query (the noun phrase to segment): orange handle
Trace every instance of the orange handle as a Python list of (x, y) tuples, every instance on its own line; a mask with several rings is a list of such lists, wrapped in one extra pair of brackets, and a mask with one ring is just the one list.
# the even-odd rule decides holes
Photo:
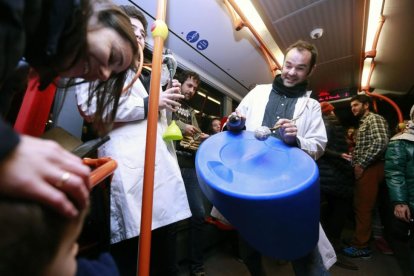
[(92, 189), (106, 178), (114, 173), (114, 172), (117, 167), (117, 162), (114, 160), (108, 157), (105, 157), (97, 159), (85, 158), (83, 159), (83, 163), (91, 167), (96, 167), (91, 173), (89, 179), (89, 188)]

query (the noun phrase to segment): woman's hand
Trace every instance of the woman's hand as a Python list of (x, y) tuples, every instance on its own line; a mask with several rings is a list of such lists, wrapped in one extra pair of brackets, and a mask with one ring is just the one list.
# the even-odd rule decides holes
[(173, 81), (172, 85), (169, 84), (164, 92), (161, 92), (159, 98), (159, 110), (166, 109), (167, 109), (173, 112), (177, 111), (178, 109), (181, 105), (178, 101), (184, 98), (184, 96), (180, 94), (181, 86), (181, 85), (177, 80), (173, 80)]
[(0, 163), (0, 193), (11, 197), (31, 199), (50, 206), (65, 216), (71, 217), (79, 215), (78, 209), (83, 209), (88, 205), (89, 197), (89, 177), (90, 171), (89, 167), (83, 164), (82, 160), (64, 149), (54, 141), (48, 141), (23, 135), (19, 144), (9, 157)]

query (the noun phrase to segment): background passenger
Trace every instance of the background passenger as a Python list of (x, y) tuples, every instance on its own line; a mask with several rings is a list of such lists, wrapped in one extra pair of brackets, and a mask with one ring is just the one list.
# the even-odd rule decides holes
[(337, 254), (337, 260), (336, 265), (347, 269), (358, 270), (357, 266), (339, 254), (342, 249), (341, 234), (347, 220), (352, 210), (353, 190), (354, 182), (353, 169), (350, 162), (342, 156), (348, 152), (348, 146), (346, 142), (345, 131), (334, 112), (334, 106), (327, 102), (321, 102), (322, 115), (327, 134), (328, 142), (326, 146), (324, 155), (317, 160), (319, 170), (319, 174), (321, 194), (321, 222), (324, 229)]
[(214, 118), (212, 119), (211, 120), (209, 126), (208, 134), (211, 135), (218, 133), (221, 131), (221, 119), (219, 118)]
[(195, 154), (200, 142), (208, 138), (209, 135), (201, 132), (196, 118), (194, 109), (190, 105), (190, 101), (194, 96), (200, 83), (200, 78), (197, 73), (189, 71), (185, 71), (179, 76), (178, 80), (182, 83), (181, 88), (181, 93), (184, 97), (179, 108), (175, 113), (177, 124), (183, 133), (184, 139), (177, 144), (177, 155), (179, 164), (184, 182), (189, 203), (192, 215), (190, 221), (189, 249), (190, 263), (190, 275), (195, 276), (205, 276), (203, 255), (205, 234), (206, 229), (205, 219), (206, 213), (204, 205), (204, 196), (199, 185), (195, 169)]
[(385, 119), (381, 116), (370, 112), (371, 99), (365, 95), (358, 95), (351, 98), (351, 107), (353, 115), (361, 119), (356, 138), (356, 145), (353, 154), (353, 161), (355, 180), (356, 180), (354, 194), (354, 206), (356, 225), (355, 233), (351, 242), (351, 246), (344, 249), (343, 252), (346, 256), (357, 258), (370, 258), (372, 253), (369, 244), (372, 228), (372, 212), (374, 208), (378, 193), (379, 185), (384, 179), (384, 156), (389, 137), (388, 130), (388, 125)]
[(406, 250), (402, 250), (405, 246), (399, 246), (394, 248), (398, 262), (405, 275), (414, 275), (414, 235), (412, 234), (413, 228), (414, 194), (414, 105), (410, 111), (410, 119), (404, 132), (396, 135), (392, 137), (387, 149), (385, 159), (385, 176), (392, 204), (394, 205), (394, 215), (401, 223), (395, 226), (400, 227), (399, 231), (406, 235), (394, 236), (398, 243), (405, 243), (409, 248), (409, 254)]
[(347, 129), (346, 135), (346, 139), (348, 146), (348, 156), (345, 155), (344, 158), (345, 156), (347, 160), (350, 161), (352, 160), (352, 156), (355, 146), (355, 139), (357, 131), (354, 127), (351, 127)]

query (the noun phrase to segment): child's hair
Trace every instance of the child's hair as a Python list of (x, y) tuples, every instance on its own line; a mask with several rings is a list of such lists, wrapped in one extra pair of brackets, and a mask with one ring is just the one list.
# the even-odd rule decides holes
[(26, 200), (5, 198), (0, 196), (0, 275), (4, 276), (19, 275), (27, 275), (38, 276), (42, 275), (47, 267), (54, 259), (69, 224), (81, 217), (70, 219), (64, 217), (53, 210), (38, 203)]

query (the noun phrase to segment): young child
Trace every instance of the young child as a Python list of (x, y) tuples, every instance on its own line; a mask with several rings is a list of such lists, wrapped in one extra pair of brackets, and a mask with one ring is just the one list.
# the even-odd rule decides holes
[(17, 275), (49, 276), (53, 275), (68, 276), (74, 276), (77, 270), (77, 264), (76, 257), (78, 250), (77, 239), (81, 231), (87, 210), (82, 210), (76, 218), (68, 218), (64, 217), (53, 210), (38, 203), (26, 200), (5, 198), (0, 198), (0, 275), (6, 276)]

